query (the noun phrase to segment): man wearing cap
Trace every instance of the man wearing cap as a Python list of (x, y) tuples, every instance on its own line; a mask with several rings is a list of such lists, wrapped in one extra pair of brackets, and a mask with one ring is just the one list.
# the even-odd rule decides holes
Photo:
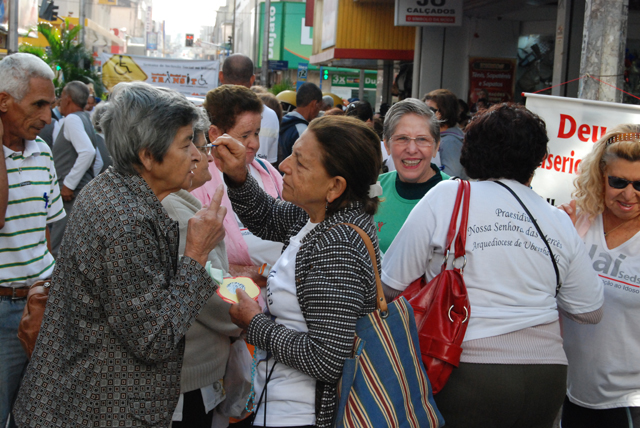
[[(23, 312), (29, 287), (37, 281), (49, 278), (53, 271), (55, 262), (47, 247), (49, 239), (47, 225), (57, 221), (65, 216), (57, 182), (56, 171), (49, 146), (36, 136), (51, 120), (51, 106), (55, 99), (52, 71), (42, 60), (31, 54), (17, 53), (4, 58), (0, 63), (0, 132), (3, 144), (4, 162), (0, 162), (0, 215), (0, 274), (0, 426), (5, 427), (11, 411), (28, 359), (17, 337), (18, 326)], [(16, 427), (12, 420), (8, 427)]]
[[(260, 159), (273, 164), (277, 161), (278, 148), (279, 122), (277, 114), (269, 106), (264, 105), (262, 114), (261, 127), (259, 135), (260, 146), (255, 155)], [(244, 54), (233, 54), (226, 58), (223, 64), (222, 69), (219, 73), (219, 80), (220, 84), (227, 84), (243, 86), (250, 88), (255, 83), (254, 65), (252, 60)]]

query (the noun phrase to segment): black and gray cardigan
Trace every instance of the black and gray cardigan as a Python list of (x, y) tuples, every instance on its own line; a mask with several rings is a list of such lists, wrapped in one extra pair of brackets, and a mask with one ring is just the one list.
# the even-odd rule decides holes
[[(363, 229), (370, 237), (375, 248), (378, 266), (380, 261), (377, 237), (373, 223), (373, 217), (363, 212), (362, 204), (354, 202), (324, 220), (305, 236), (296, 257), (295, 280), (298, 301), (308, 328), (308, 333), (295, 331), (272, 321), (265, 315), (258, 315), (253, 318), (247, 332), (247, 341), (263, 350), (272, 352), (275, 360), (298, 370), (316, 379), (316, 425), (320, 428), (332, 426), (336, 407), (336, 386), (341, 376), (344, 362), (351, 354), (357, 320), (375, 309), (376, 287), (372, 264), (364, 242), (353, 229), (340, 223), (352, 223)], [(250, 231), (261, 238), (285, 243), (285, 249), (291, 237), (296, 235), (309, 220), (307, 213), (293, 204), (275, 199), (260, 189), (256, 181), (248, 173), (246, 182), (238, 188), (229, 187), (228, 194), (237, 215)]]

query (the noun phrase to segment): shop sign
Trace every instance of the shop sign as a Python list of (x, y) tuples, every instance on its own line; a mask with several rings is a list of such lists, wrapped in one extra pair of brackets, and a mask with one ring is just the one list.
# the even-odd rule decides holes
[[(492, 103), (512, 101), (514, 97), (516, 63), (516, 59), (504, 58), (469, 58), (469, 103), (472, 107), (480, 97), (488, 97), (488, 101)], [(481, 92), (486, 92), (486, 95)]]
[[(359, 74), (355, 73), (335, 73), (331, 75), (331, 83), (332, 87), (342, 87), (359, 88), (360, 78)], [(377, 78), (376, 74), (371, 74), (367, 73), (365, 76), (365, 89), (375, 89), (377, 86)]]
[(463, 12), (463, 0), (395, 0), (395, 18), (394, 25), (399, 26), (459, 26), (462, 24)]

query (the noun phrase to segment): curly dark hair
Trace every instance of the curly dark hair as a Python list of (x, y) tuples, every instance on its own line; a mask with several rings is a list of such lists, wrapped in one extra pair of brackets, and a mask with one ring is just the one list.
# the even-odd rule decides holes
[(331, 177), (340, 176), (346, 180), (348, 186), (341, 196), (327, 206), (327, 215), (331, 215), (340, 209), (348, 202), (359, 201), (363, 203), (365, 213), (372, 215), (376, 213), (379, 202), (379, 197), (369, 198), (370, 185), (375, 184), (380, 170), (382, 161), (380, 139), (372, 129), (360, 120), (352, 117), (325, 115), (312, 121), (309, 125), (307, 132), (312, 132), (322, 148), (322, 162), (325, 169)]
[(500, 178), (513, 179), (523, 184), (528, 182), (547, 154), (547, 146), (548, 140), (545, 121), (521, 105), (510, 103), (496, 104), (484, 112), (479, 113), (469, 124), (466, 129), (466, 133), (461, 152), (460, 162), (470, 178), (479, 179), (495, 179)]
[(263, 103), (254, 92), (247, 88), (242, 86), (232, 85), (222, 85), (215, 89), (209, 91), (203, 105), (208, 114), (211, 124), (217, 126), (223, 133), (228, 131), (234, 127), (238, 116), (243, 113), (248, 112), (262, 113), (263, 107)]

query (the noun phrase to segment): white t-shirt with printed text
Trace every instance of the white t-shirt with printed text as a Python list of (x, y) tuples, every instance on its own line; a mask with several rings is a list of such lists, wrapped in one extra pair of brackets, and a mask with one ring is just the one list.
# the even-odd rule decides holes
[(605, 239), (601, 214), (595, 220), (583, 239), (593, 268), (603, 280), (605, 299), (603, 309), (603, 317), (599, 324), (591, 325), (578, 324), (565, 318), (563, 322), (565, 349), (569, 361), (568, 376), (568, 398), (574, 403), (585, 408), (602, 409), (631, 406), (640, 407), (640, 232), (621, 245), (613, 249), (608, 248)]
[[(471, 191), (466, 246), (467, 265), (464, 269), (464, 277), (471, 305), (471, 315), (464, 341), (500, 335), (539, 325), (551, 323), (558, 319), (557, 305), (573, 315), (598, 310), (603, 304), (602, 284), (590, 265), (586, 249), (567, 215), (549, 204), (531, 189), (513, 180), (501, 180), (516, 193), (536, 218), (556, 257), (562, 283), (559, 295), (555, 297), (556, 275), (546, 246), (521, 206), (509, 192), (491, 181), (471, 182)], [(425, 274), (427, 282), (440, 273), (445, 253), (446, 237), (459, 182), (447, 180), (435, 185), (415, 207), (385, 254), (382, 269), (382, 281), (392, 289), (403, 290), (413, 281)]]

